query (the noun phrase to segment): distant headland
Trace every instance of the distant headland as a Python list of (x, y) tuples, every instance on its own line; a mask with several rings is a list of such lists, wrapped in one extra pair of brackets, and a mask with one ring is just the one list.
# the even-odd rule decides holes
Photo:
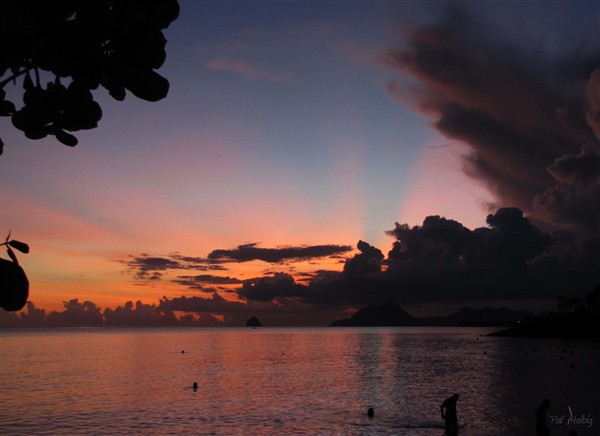
[(527, 311), (516, 311), (505, 308), (493, 308), (487, 307), (479, 309), (464, 307), (452, 314), (447, 316), (425, 317), (417, 318), (408, 313), (394, 302), (388, 302), (378, 305), (373, 305), (360, 309), (350, 318), (335, 321), (329, 326), (338, 327), (352, 326), (356, 327), (379, 326), (512, 326), (534, 314)]
[(600, 284), (582, 298), (560, 298), (555, 310), (551, 312), (537, 315), (527, 311), (516, 311), (505, 308), (491, 308), (487, 307), (478, 309), (464, 307), (451, 315), (446, 316), (417, 318), (408, 313), (394, 302), (372, 305), (362, 308), (349, 318), (335, 321), (329, 326), (338, 327), (401, 326), (465, 326), (508, 327), (487, 336), (508, 337), (554, 338), (575, 339), (600, 339)]

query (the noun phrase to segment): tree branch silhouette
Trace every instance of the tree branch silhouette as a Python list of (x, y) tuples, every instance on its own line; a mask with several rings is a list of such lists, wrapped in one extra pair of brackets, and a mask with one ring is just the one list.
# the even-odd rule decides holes
[[(78, 140), (71, 132), (95, 128), (102, 117), (101, 107), (93, 98), (92, 91), (102, 86), (118, 101), (125, 100), (127, 90), (139, 98), (153, 102), (166, 97), (169, 89), (169, 81), (155, 71), (164, 64), (166, 40), (162, 32), (179, 14), (178, 0), (161, 0), (150, 2), (139, 0), (111, 1), (107, 0), (71, 1), (48, 0), (44, 2), (16, 0), (3, 2), (0, 24), (0, 80), (0, 116), (11, 117), (13, 125), (32, 141), (52, 135), (60, 142), (68, 146), (77, 146)], [(13, 97), (9, 100), (4, 88), (11, 83), (22, 86), (22, 105), (18, 110)], [(4, 145), (0, 138), (0, 155)], [(41, 78), (51, 79), (44, 85)], [(30, 76), (33, 71), (35, 80)]]
[[(152, 102), (163, 99), (169, 91), (169, 81), (155, 71), (163, 65), (166, 57), (166, 40), (162, 32), (179, 16), (179, 5), (177, 0), (146, 1), (142, 0), (47, 0), (43, 2), (31, 0), (8, 0), (3, 2), (0, 20), (0, 117), (11, 117), (13, 126), (22, 131), (28, 139), (35, 140), (52, 135), (63, 144), (72, 147), (78, 145), (78, 139), (71, 132), (96, 128), (102, 116), (102, 109), (94, 99), (92, 92), (102, 86), (116, 100), (123, 101), (128, 91), (139, 98)], [(13, 248), (25, 253), (29, 252), (29, 246), (19, 241), (9, 240), (11, 234), (0, 246), (5, 246), (11, 260), (0, 259), (0, 276), (2, 280), (0, 307), (10, 311), (22, 310), (28, 299), (29, 282), (14, 253)], [(8, 98), (5, 88), (10, 84), (22, 87), (22, 92), (12, 92)], [(0, 137), (0, 156), (3, 151), (4, 143)], [(22, 93), (20, 108), (15, 103)]]

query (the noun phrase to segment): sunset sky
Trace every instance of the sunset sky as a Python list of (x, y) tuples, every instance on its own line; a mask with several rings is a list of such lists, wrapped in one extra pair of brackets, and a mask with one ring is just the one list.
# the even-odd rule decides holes
[[(172, 309), (227, 317), (255, 313), (288, 323), (323, 323), (351, 309), (392, 299), (417, 314), (447, 313), (462, 306), (507, 305), (516, 308), (550, 308), (559, 294), (582, 293), (598, 278), (600, 243), (600, 70), (600, 10), (598, 1), (540, 2), (244, 2), (180, 1), (180, 17), (166, 30), (167, 60), (159, 72), (171, 82), (168, 98), (152, 104), (128, 95), (124, 102), (114, 101), (102, 87), (93, 94), (104, 110), (99, 128), (78, 133), (79, 146), (67, 148), (52, 138), (31, 142), (2, 117), (1, 198), (1, 233), (30, 244), (32, 253), (18, 256), (31, 281), (30, 300), (45, 310), (61, 310), (64, 302), (75, 298), (113, 308), (131, 300), (155, 305), (165, 295)], [(422, 237), (394, 223), (420, 226), (432, 214), (464, 225), (458, 232), (470, 241), (457, 256), (467, 273), (448, 261), (455, 240), (444, 240), (436, 252), (427, 241), (414, 250), (408, 244), (388, 256), (396, 240)], [(527, 249), (506, 255), (523, 262), (507, 263), (501, 253), (527, 240)], [(526, 219), (511, 210), (495, 214), (504, 207), (519, 207)], [(436, 221), (440, 229), (457, 226), (449, 221)], [(514, 245), (502, 245), (506, 229)], [(471, 256), (489, 263), (467, 264)]]

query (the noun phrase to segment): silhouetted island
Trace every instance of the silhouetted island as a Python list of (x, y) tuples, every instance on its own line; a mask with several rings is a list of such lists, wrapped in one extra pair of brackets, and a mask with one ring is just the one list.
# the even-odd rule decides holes
[(330, 326), (338, 327), (339, 326), (409, 326), (416, 325), (416, 319), (393, 302), (387, 302), (379, 305), (371, 305), (365, 308), (358, 310), (351, 318), (334, 321)]
[(247, 320), (246, 326), (249, 327), (262, 327), (262, 325), (258, 318), (254, 316)]
[(419, 318), (414, 317), (392, 301), (377, 305), (373, 305), (360, 309), (351, 318), (334, 321), (330, 326), (338, 327), (343, 326), (456, 326), (511, 326), (524, 319), (533, 315), (530, 311), (515, 311), (505, 308), (488, 308), (475, 309), (465, 307), (448, 316), (427, 317)]

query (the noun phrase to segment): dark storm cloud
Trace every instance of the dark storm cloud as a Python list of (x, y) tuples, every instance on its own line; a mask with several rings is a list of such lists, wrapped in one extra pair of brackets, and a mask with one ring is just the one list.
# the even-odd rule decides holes
[(223, 271), (228, 269), (226, 266), (222, 265), (224, 262), (220, 260), (214, 259), (209, 259), (205, 257), (191, 256), (184, 256), (177, 253), (174, 253), (169, 256), (174, 260), (180, 262), (185, 266), (185, 269), (193, 269), (201, 271)]
[(179, 276), (175, 281), (183, 284), (188, 283), (215, 284), (213, 285), (238, 284), (242, 283), (242, 281), (236, 278), (225, 276), (217, 276), (213, 275), (203, 274), (204, 275), (188, 276)]
[(540, 195), (535, 198), (536, 205), (545, 209), (561, 223), (568, 224), (592, 234), (600, 235), (600, 156), (588, 147), (583, 147), (578, 154), (566, 154), (556, 160), (548, 169), (549, 173), (555, 178), (556, 184), (550, 187)]
[(288, 260), (304, 260), (337, 255), (351, 251), (353, 247), (338, 245), (327, 245), (286, 247), (274, 248), (259, 248), (256, 243), (241, 245), (234, 249), (221, 249), (213, 250), (208, 256), (209, 259), (216, 260), (224, 260), (242, 262), (257, 260), (272, 263), (277, 263)]
[[(209, 293), (215, 292), (214, 286), (219, 286), (237, 284), (241, 284), (243, 280), (227, 276), (218, 276), (206, 274), (201, 275), (191, 276), (179, 276), (175, 279), (172, 280), (172, 282), (188, 287), (188, 288), (198, 290), (202, 292)], [(214, 285), (208, 288), (207, 285)]]
[(142, 280), (159, 281), (162, 277), (162, 273), (159, 271), (165, 271), (169, 269), (176, 269), (181, 268), (181, 264), (174, 260), (163, 257), (154, 257), (146, 254), (142, 254), (139, 256), (130, 256), (128, 260), (120, 261), (128, 266), (129, 271), (133, 272), (134, 276), (137, 280)]
[[(149, 281), (160, 281), (167, 270), (174, 271), (223, 271), (228, 269), (225, 264), (235, 262), (243, 262), (257, 260), (273, 263), (281, 263), (285, 261), (296, 261), (316, 259), (324, 257), (337, 258), (352, 250), (352, 247), (340, 245), (290, 246), (275, 248), (260, 248), (253, 244), (245, 244), (231, 250), (213, 250), (208, 257), (185, 256), (176, 252), (165, 256), (151, 256), (145, 253), (138, 256), (131, 256), (127, 259), (119, 262), (126, 264), (129, 272), (132, 272), (135, 279)], [(208, 274), (192, 275), (178, 275), (172, 282), (206, 293), (211, 293), (215, 291), (214, 287), (206, 287), (206, 285), (231, 285), (244, 283), (243, 281), (233, 277)], [(289, 272), (293, 271), (294, 267), (288, 267)]]
[[(562, 294), (585, 292), (599, 279), (600, 261), (600, 241), (587, 240), (585, 249), (563, 251), (567, 246), (559, 237), (542, 231), (516, 208), (502, 208), (487, 217), (487, 226), (471, 230), (456, 221), (438, 216), (427, 216), (420, 227), (399, 224), (387, 234), (396, 239), (386, 259), (380, 250), (363, 241), (356, 244), (360, 252), (347, 260), (342, 272), (325, 271), (299, 283), (290, 274), (278, 273), (246, 281), (241, 288), (236, 289), (238, 297), (248, 302), (266, 302), (282, 307), (292, 303), (314, 308), (336, 307), (340, 308), (357, 307), (390, 300), (406, 305), (444, 303), (488, 303), (500, 300), (544, 300), (553, 302)], [(591, 256), (595, 249), (597, 256)]]
[(516, 208), (504, 208), (488, 216), (486, 220), (490, 228), (481, 228), (471, 231), (458, 222), (437, 216), (430, 216), (425, 219), (422, 226), (409, 227), (405, 225), (396, 224), (396, 228), (387, 233), (396, 238), (393, 248), (389, 253), (389, 269), (401, 268), (407, 263), (413, 265), (417, 262), (427, 264), (433, 269), (438, 266), (446, 266), (459, 269), (472, 268), (482, 268), (506, 270), (525, 270), (528, 263), (544, 252), (550, 249), (552, 242), (551, 236), (542, 232), (523, 216), (522, 211)]
[(124, 262), (131, 268), (134, 268), (140, 271), (161, 271), (169, 269), (177, 269), (182, 267), (182, 264), (174, 260), (168, 258), (162, 257), (153, 257), (145, 254), (141, 254), (140, 256), (135, 257), (131, 256), (129, 260)]
[(239, 309), (243, 309), (244, 303), (228, 301), (217, 293), (215, 291), (210, 298), (196, 297), (186, 297), (184, 296), (171, 299), (167, 298), (162, 298), (158, 307), (163, 310), (205, 313), (224, 314)]
[(312, 272), (307, 272), (295, 274), (296, 277), (300, 277), (298, 281), (315, 283), (316, 282), (324, 281), (328, 281), (340, 275), (340, 271), (326, 270), (317, 270)]
[(395, 288), (397, 299), (406, 302), (479, 301), (501, 299), (556, 298), (558, 283), (550, 287), (532, 272), (532, 265), (538, 257), (552, 250), (554, 241), (551, 235), (543, 232), (534, 225), (517, 208), (504, 208), (486, 217), (488, 226), (471, 230), (456, 221), (437, 216), (428, 216), (421, 226), (410, 227), (404, 224), (396, 224), (396, 228), (387, 233), (396, 239), (387, 259), (388, 269), (380, 278), (387, 288)]
[(138, 256), (131, 256), (126, 260), (118, 261), (128, 266), (128, 271), (133, 272), (134, 278), (141, 280), (147, 280), (156, 281), (161, 280), (164, 274), (162, 272), (169, 270), (186, 270), (209, 271), (217, 271), (228, 270), (225, 266), (221, 265), (222, 261), (213, 259), (198, 257), (183, 256), (177, 253), (174, 253), (167, 256), (151, 256), (144, 253)]
[(260, 301), (264, 302), (269, 301), (301, 297), (306, 289), (306, 286), (296, 283), (294, 277), (286, 273), (279, 272), (272, 275), (249, 280), (244, 282), (242, 288), (237, 290), (238, 295), (242, 298), (249, 301)]
[(593, 73), (588, 82), (586, 90), (586, 101), (587, 105), (586, 112), (586, 118), (588, 123), (593, 130), (596, 136), (600, 141), (600, 68), (596, 68)]
[(458, 222), (437, 216), (428, 216), (421, 226), (410, 227), (406, 225), (396, 224), (396, 228), (387, 233), (396, 240), (386, 262), (388, 269), (378, 277), (384, 288), (396, 293), (395, 301), (402, 301), (408, 303), (510, 300), (536, 299), (553, 301), (561, 294), (584, 292), (600, 279), (600, 256), (588, 256), (594, 248), (589, 238), (584, 244), (587, 248), (568, 248), (564, 234), (543, 232), (516, 208), (503, 208), (486, 218), (488, 226), (470, 230)]
[(155, 271), (150, 273), (143, 271), (141, 271), (137, 273), (135, 277), (139, 279), (154, 281), (158, 281), (161, 280), (162, 276), (161, 272)]
[(579, 201), (579, 195), (553, 196), (551, 215), (536, 216), (549, 210), (533, 208), (534, 198), (544, 193), (555, 184), (554, 162), (566, 155), (576, 155), (585, 144), (590, 153), (598, 154), (600, 143), (594, 134), (598, 120), (598, 72), (588, 86), (586, 103), (586, 85), (595, 67), (600, 66), (600, 49), (597, 37), (581, 49), (566, 53), (562, 58), (546, 56), (542, 50), (528, 52), (498, 41), (498, 35), (487, 35), (485, 23), (476, 24), (477, 20), (464, 10), (454, 7), (436, 24), (416, 29), (409, 34), (404, 48), (387, 52), (385, 62), (415, 80), (411, 85), (395, 83), (389, 87), (392, 93), (434, 119), (434, 127), (447, 137), (460, 140), (470, 146), (470, 153), (464, 158), (464, 169), (467, 174), (485, 183), (497, 197), (499, 206), (516, 206), (543, 222), (557, 226), (571, 221), (576, 204), (560, 204), (556, 202)]
[(349, 259), (345, 263), (344, 268), (344, 272), (349, 275), (361, 275), (370, 273), (381, 272), (381, 263), (384, 258), (383, 253), (378, 249), (361, 240), (358, 242), (357, 247), (360, 253)]

